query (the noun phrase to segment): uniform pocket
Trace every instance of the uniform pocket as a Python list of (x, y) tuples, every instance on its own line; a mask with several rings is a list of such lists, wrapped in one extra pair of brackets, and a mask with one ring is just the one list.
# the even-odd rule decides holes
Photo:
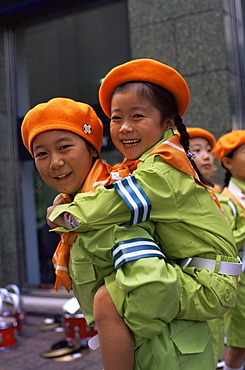
[(219, 299), (222, 305), (223, 306), (228, 308), (233, 307), (235, 306), (237, 295), (237, 277), (233, 276), (225, 275), (214, 275), (212, 278), (210, 288), (215, 292)]
[(70, 259), (69, 268), (69, 273), (73, 281), (78, 285), (79, 285), (95, 281), (96, 280), (96, 276), (94, 268), (94, 266), (91, 261), (83, 261), (75, 262)]
[(175, 345), (178, 349), (180, 353), (184, 355), (189, 354), (194, 354), (203, 353), (208, 344), (212, 339), (212, 335), (209, 327), (207, 322), (200, 322), (179, 320), (175, 320), (170, 323), (171, 329), (171, 338)]

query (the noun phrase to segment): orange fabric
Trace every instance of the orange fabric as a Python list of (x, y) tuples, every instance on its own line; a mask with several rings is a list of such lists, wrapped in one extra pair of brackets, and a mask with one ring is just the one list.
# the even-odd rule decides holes
[(232, 200), (243, 209), (245, 210), (245, 208), (243, 206), (236, 197), (232, 194), (228, 188), (229, 187), (225, 187), (222, 192), (222, 196), (223, 195), (231, 199)]
[(245, 130), (234, 130), (224, 135), (219, 138), (213, 150), (213, 152), (216, 156), (220, 163), (222, 162), (222, 158), (224, 157), (232, 151), (237, 148), (243, 144), (245, 144)]
[[(61, 240), (58, 245), (52, 259), (53, 264), (55, 269), (56, 279), (54, 287), (55, 291), (59, 291), (62, 283), (68, 292), (71, 290), (71, 280), (69, 274), (68, 268), (69, 262), (70, 248), (76, 239), (78, 232), (70, 232), (61, 234)], [(102, 185), (98, 181), (102, 181), (106, 186), (110, 178), (110, 171), (111, 166), (103, 162), (100, 157), (94, 164), (89, 174), (86, 179), (81, 192), (89, 192), (94, 190), (97, 186)], [(72, 202), (71, 196), (67, 194), (62, 194), (63, 202), (68, 203)], [(97, 181), (97, 185), (95, 182)]]
[(89, 105), (66, 98), (53, 98), (47, 102), (36, 105), (35, 107), (28, 111), (23, 120), (21, 129), (22, 139), (24, 144), (33, 157), (32, 146), (34, 138), (40, 133), (51, 130), (66, 130), (76, 134), (91, 143), (99, 154), (103, 137), (103, 125), (93, 109)]
[(129, 176), (137, 167), (138, 163), (140, 163), (140, 160), (127, 160), (127, 158), (125, 158), (123, 162), (118, 164), (114, 165), (111, 170), (111, 173), (116, 172), (118, 172), (121, 179), (122, 178)]
[(61, 239), (52, 258), (52, 262), (54, 266), (56, 275), (56, 279), (54, 287), (55, 291), (59, 291), (60, 288), (62, 284), (63, 284), (67, 291), (70, 292), (71, 288), (71, 281), (68, 270), (70, 250), (70, 247), (74, 242), (77, 236), (77, 232), (71, 232), (67, 233), (62, 233), (61, 235)]
[(221, 193), (222, 191), (222, 187), (218, 184), (214, 183), (214, 188), (213, 188), (216, 193)]
[(151, 59), (144, 58), (142, 59), (135, 59), (120, 65), (112, 69), (104, 78), (99, 90), (99, 98), (101, 106), (107, 116), (110, 117), (110, 108), (112, 92), (115, 88), (124, 83), (136, 81), (149, 82), (160, 86), (171, 92), (175, 98), (178, 108), (179, 116), (184, 116), (190, 101), (190, 94), (188, 86), (183, 77), (173, 68), (158, 61)]
[[(200, 137), (203, 138), (207, 139), (212, 149), (214, 148), (216, 141), (215, 137), (208, 131), (202, 128), (198, 127), (186, 127), (186, 129), (188, 133), (190, 138)], [(174, 133), (180, 136), (178, 130), (174, 130)]]
[(150, 156), (155, 154), (159, 154), (165, 162), (169, 163), (171, 165), (177, 169), (188, 174), (192, 176), (199, 182), (200, 182), (200, 180), (196, 172), (192, 166), (191, 163), (187, 157), (186, 153), (181, 144), (177, 135), (176, 135), (165, 141), (155, 148), (150, 154)]

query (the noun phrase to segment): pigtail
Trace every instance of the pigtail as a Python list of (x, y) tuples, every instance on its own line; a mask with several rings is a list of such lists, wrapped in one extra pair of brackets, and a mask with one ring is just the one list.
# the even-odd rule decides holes
[(190, 153), (189, 144), (189, 135), (183, 122), (181, 117), (180, 117), (178, 113), (174, 118), (175, 118), (175, 125), (180, 135), (180, 142), (184, 149), (187, 155), (187, 156), (196, 172), (198, 175), (202, 183), (208, 186), (213, 187), (214, 187), (213, 183), (208, 179), (202, 175), (194, 161), (193, 158), (192, 154)]

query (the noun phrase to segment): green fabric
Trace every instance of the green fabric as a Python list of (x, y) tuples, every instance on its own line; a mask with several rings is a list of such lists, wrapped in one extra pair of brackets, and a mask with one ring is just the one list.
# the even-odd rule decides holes
[[(245, 210), (232, 200), (233, 205), (236, 209), (237, 216), (235, 218), (231, 207), (228, 202), (229, 198), (226, 196), (222, 194), (217, 194), (217, 196), (223, 208), (229, 222), (231, 226), (235, 240), (237, 248), (237, 250), (242, 250), (245, 242)], [(232, 177), (231, 179), (234, 183), (236, 185), (243, 191), (245, 192), (245, 183), (236, 179)]]
[(165, 330), (162, 334), (151, 339), (142, 344), (135, 352), (135, 363), (134, 370), (166, 370), (174, 370), (178, 369), (185, 370), (215, 370), (215, 365), (212, 350), (212, 339), (210, 330), (206, 322), (198, 322), (179, 320), (173, 320), (171, 323), (167, 324)]
[(225, 316), (225, 325), (226, 329), (227, 345), (241, 348), (245, 348), (245, 332), (244, 328), (245, 316), (245, 271), (243, 271), (241, 275), (241, 282), (238, 289), (238, 295), (235, 307), (230, 309)]
[[(126, 241), (135, 233), (136, 237), (144, 234), (143, 227), (160, 244), (165, 255), (172, 260), (195, 256), (212, 257), (218, 255), (216, 259), (233, 260), (236, 256), (236, 250), (230, 226), (205, 188), (196, 184), (192, 177), (177, 170), (162, 161), (158, 155), (147, 158), (147, 152), (133, 174), (151, 200), (152, 206), (151, 219), (154, 223), (149, 222), (138, 225), (136, 229), (110, 226), (123, 224), (130, 219), (130, 211), (114, 189), (99, 187), (95, 192), (78, 194), (70, 205), (57, 206), (50, 217), (51, 221), (64, 212), (70, 212), (81, 224), (75, 231), (81, 232), (71, 249), (71, 255), (69, 269), (73, 282), (73, 288), (89, 323), (93, 324), (92, 309), (93, 294), (104, 281), (119, 313), (133, 332), (137, 349), (135, 353), (135, 370), (157, 370), (164, 368), (170, 370), (179, 368), (189, 370), (214, 369), (214, 362), (212, 356), (212, 336), (206, 320), (222, 315), (235, 304), (237, 290), (236, 277), (224, 276), (202, 269), (187, 267), (184, 271), (174, 261), (164, 266), (167, 275), (163, 277), (161, 269), (154, 271), (155, 267), (163, 264), (163, 260), (147, 258), (127, 263), (115, 274), (109, 265), (112, 261), (110, 255), (112, 246), (121, 238)], [(86, 275), (82, 267), (83, 257), (87, 262), (92, 258), (90, 273), (91, 281), (83, 283), (82, 275)], [(178, 294), (169, 292), (172, 283), (176, 290), (182, 287), (180, 300)], [(179, 312), (175, 312), (176, 299), (178, 298)], [(160, 284), (161, 278), (169, 288)], [(58, 228), (59, 231), (70, 232), (66, 229)], [(171, 134), (167, 132), (164, 139), (167, 139)], [(148, 270), (150, 274), (148, 281), (146, 278)], [(194, 322), (190, 320), (199, 320), (204, 322)], [(175, 278), (179, 282), (174, 285)], [(180, 320), (172, 320), (175, 316)], [(194, 356), (194, 352), (199, 354)]]
[(223, 356), (224, 354), (225, 349), (224, 342), (225, 324), (225, 320), (224, 315), (213, 320), (209, 320), (208, 323), (210, 327), (213, 337), (213, 344), (215, 363), (217, 364), (219, 358)]
[[(161, 246), (165, 255), (170, 260), (182, 259), (188, 257), (199, 256), (233, 261), (237, 253), (231, 229), (229, 224), (205, 188), (197, 184), (192, 177), (177, 170), (163, 161), (158, 155), (148, 157), (150, 150), (141, 157), (142, 161), (134, 172), (135, 177), (151, 201), (152, 207), (150, 218), (155, 224), (155, 231), (154, 238)], [(183, 270), (173, 263), (183, 285), (180, 303), (180, 310), (176, 318), (190, 320), (208, 320), (224, 314), (229, 308), (235, 305), (237, 290), (237, 277), (217, 274), (204, 269), (190, 268)], [(53, 220), (64, 211), (71, 213), (81, 224), (75, 231), (84, 232), (88, 230), (97, 230), (102, 229), (113, 223), (123, 224), (130, 219), (130, 211), (114, 189), (107, 189), (100, 186), (95, 192), (78, 194), (70, 205), (57, 206), (49, 219)], [(170, 131), (165, 133), (165, 140), (171, 135)], [(67, 229), (59, 228), (58, 230), (68, 231)]]
[[(146, 338), (150, 338), (162, 332), (165, 322), (171, 321), (178, 314), (181, 289), (181, 284), (174, 267), (164, 261), (166, 260), (154, 257), (148, 258), (144, 258), (126, 263), (115, 274), (111, 251), (114, 242), (117, 241), (125, 240), (125, 228), (117, 226), (111, 226), (97, 232), (90, 232), (79, 234), (71, 249), (70, 253), (69, 272), (72, 279), (72, 287), (81, 307), (83, 313), (89, 325), (94, 325), (93, 312), (93, 297), (98, 288), (103, 285), (106, 277), (115, 277), (116, 287), (115, 295), (117, 299), (123, 297), (123, 304), (126, 308), (124, 314), (124, 318), (131, 330), (137, 335)], [(130, 239), (142, 237), (152, 239), (150, 234), (154, 235), (154, 227), (153, 223), (148, 221), (144, 223), (144, 227), (138, 226), (127, 228), (127, 238)], [(167, 307), (163, 310), (164, 301), (168, 302)]]
[[(245, 271), (243, 271), (241, 275), (241, 281), (239, 285), (238, 291), (238, 295), (235, 307), (230, 309), (225, 316), (225, 324), (227, 341), (227, 345), (236, 347), (245, 348), (245, 331), (243, 330), (241, 325), (245, 322)], [(233, 204), (236, 208), (237, 217), (235, 217), (231, 207), (229, 206), (228, 202), (229, 198), (221, 194), (222, 195), (218, 195), (221, 204), (231, 225), (238, 250), (242, 250), (245, 243), (245, 213), (244, 209), (232, 200)], [(232, 177), (231, 179), (234, 184), (238, 186), (240, 190), (245, 191), (245, 182), (239, 180)]]

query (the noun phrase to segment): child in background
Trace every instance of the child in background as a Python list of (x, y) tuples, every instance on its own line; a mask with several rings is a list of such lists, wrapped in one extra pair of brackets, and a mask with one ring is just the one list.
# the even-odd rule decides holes
[[(57, 278), (55, 288), (59, 289), (62, 282), (69, 292), (71, 285), (68, 269), (71, 247), (71, 260), (69, 272), (72, 276), (74, 284), (74, 290), (89, 325), (94, 325), (93, 312), (93, 301), (94, 295), (98, 288), (104, 284), (104, 278), (115, 273), (111, 252), (115, 237), (124, 239), (136, 237), (149, 250), (146, 257), (130, 263), (130, 303), (136, 311), (135, 301), (140, 299), (142, 303), (141, 310), (133, 314), (140, 317), (145, 335), (151, 338), (160, 333), (159, 342), (169, 341), (169, 329), (165, 331), (165, 324), (173, 319), (179, 310), (179, 302), (181, 290), (181, 285), (174, 267), (165, 262), (165, 257), (151, 236), (154, 232), (154, 224), (148, 220), (139, 225), (126, 228), (112, 225), (101, 231), (91, 232), (80, 234), (74, 232), (62, 234), (62, 240), (56, 251), (55, 262)], [(35, 164), (43, 180), (53, 189), (64, 194), (58, 196), (56, 201), (71, 202), (74, 196), (79, 192), (93, 191), (101, 183), (106, 184), (113, 181), (108, 170), (109, 166), (103, 162), (99, 156), (103, 135), (103, 125), (89, 105), (64, 98), (55, 98), (45, 103), (38, 104), (27, 113), (22, 124), (22, 136), (24, 144), (34, 158)], [(115, 325), (113, 329), (120, 349), (128, 355), (120, 360), (113, 368), (130, 370), (133, 366), (134, 360), (134, 345), (132, 336), (121, 317), (110, 316)], [(164, 353), (161, 345), (156, 346), (157, 338), (151, 344), (156, 357), (161, 357)], [(170, 362), (177, 356), (176, 350), (172, 347), (166, 356)], [(148, 329), (145, 330), (145, 321), (148, 322)], [(121, 296), (119, 287), (116, 295)], [(125, 294), (121, 291), (122, 302)], [(164, 302), (169, 303), (163, 310)], [(120, 330), (123, 323), (123, 336)], [(141, 356), (143, 362), (146, 354)], [(154, 299), (154, 309), (151, 303)]]
[[(194, 160), (200, 172), (207, 178), (212, 181), (213, 176), (217, 168), (214, 163), (215, 157), (212, 151), (215, 147), (216, 141), (215, 137), (208, 131), (202, 128), (196, 127), (187, 127), (187, 131), (189, 135), (190, 148), (191, 152), (195, 154)], [(214, 351), (215, 363), (217, 363), (219, 358), (223, 356), (224, 352), (224, 316), (221, 316), (216, 319), (209, 320), (209, 324), (213, 335), (214, 341), (213, 345)], [(213, 190), (220, 193), (222, 190), (218, 184), (214, 184)]]
[[(244, 261), (245, 229), (245, 140), (245, 130), (237, 130), (226, 134), (219, 138), (213, 151), (222, 165), (226, 170), (224, 185), (224, 189), (221, 195), (218, 195), (220, 202), (231, 225), (236, 243), (238, 252)], [(225, 317), (225, 325), (228, 349), (225, 355), (225, 361), (224, 370), (244, 370), (243, 366), (245, 358), (245, 332), (244, 328), (245, 318), (245, 273), (243, 268), (238, 290), (238, 295), (235, 307), (228, 311)]]
[[(136, 204), (132, 205), (132, 213), (126, 211), (125, 206), (130, 198), (127, 194), (127, 188), (132, 188), (137, 184), (141, 185), (152, 203), (150, 218), (156, 222), (156, 235), (159, 239), (162, 248), (177, 270), (183, 284), (182, 294), (178, 319), (193, 320), (206, 320), (223, 314), (234, 304), (236, 296), (236, 279), (233, 275), (238, 274), (239, 266), (234, 247), (232, 235), (227, 222), (205, 188), (201, 184), (210, 184), (200, 173), (194, 163), (187, 158), (186, 154), (191, 157), (188, 148), (188, 136), (181, 118), (187, 108), (189, 101), (189, 92), (185, 81), (173, 68), (149, 59), (142, 59), (129, 62), (112, 70), (105, 78), (100, 89), (100, 102), (105, 112), (111, 119), (111, 133), (114, 144), (128, 159), (123, 163), (124, 168), (137, 165), (132, 177), (117, 182), (115, 188), (125, 201), (125, 204), (113, 190), (102, 188), (84, 197), (79, 193), (69, 206), (62, 205), (50, 208), (48, 214), (55, 208), (50, 217), (50, 226), (61, 225), (65, 226), (63, 214), (68, 212), (77, 223), (77, 231), (85, 232), (91, 229), (99, 229), (112, 222), (125, 225), (136, 218), (138, 209)], [(186, 351), (195, 351), (195, 332), (200, 330), (199, 324), (205, 324), (201, 330), (206, 329), (206, 323), (185, 321), (186, 330), (192, 329), (190, 348), (187, 342), (187, 331), (181, 329), (182, 320), (174, 320), (170, 326), (179, 340), (175, 344), (181, 352), (186, 344)], [(116, 277), (118, 285), (127, 292), (123, 275), (127, 269), (127, 245), (119, 242), (114, 247), (114, 260), (116, 268), (122, 257), (124, 261), (123, 268), (117, 271)], [(119, 313), (124, 316), (123, 307), (118, 303), (115, 285), (107, 282), (106, 286)], [(97, 294), (95, 298), (95, 309), (98, 321), (103, 320), (103, 293), (97, 302)], [(181, 145), (178, 138), (173, 136), (172, 128), (174, 124), (181, 133), (181, 141), (185, 149)], [(211, 353), (206, 354), (205, 369), (215, 367), (210, 363)], [(140, 347), (138, 351), (150, 351), (147, 342)], [(228, 290), (231, 294), (231, 300), (227, 303), (225, 294)], [(207, 334), (199, 332), (199, 338), (208, 338)], [(184, 271), (177, 263), (188, 266)], [(147, 361), (145, 369), (152, 368)], [(192, 369), (203, 365), (195, 363)], [(170, 368), (177, 369), (176, 364), (173, 364)], [(70, 232), (63, 228), (59, 230)], [(117, 165), (115, 171), (121, 167)], [(202, 348), (201, 353), (207, 343)]]
[[(191, 152), (195, 154), (195, 158), (194, 160), (198, 168), (203, 175), (207, 178), (212, 181), (214, 174), (217, 170), (215, 163), (215, 157), (212, 151), (215, 145), (216, 141), (215, 137), (208, 131), (202, 128), (196, 127), (187, 127), (187, 131), (189, 135), (190, 148)], [(213, 190), (216, 192), (221, 192), (222, 190), (219, 184), (214, 184)]]

